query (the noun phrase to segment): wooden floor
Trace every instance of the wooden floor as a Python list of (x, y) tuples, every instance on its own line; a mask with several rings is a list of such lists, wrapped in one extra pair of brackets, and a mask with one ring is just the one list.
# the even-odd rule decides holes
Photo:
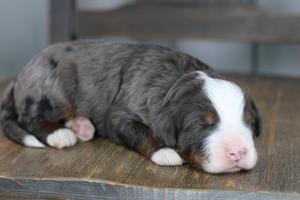
[[(259, 155), (259, 159), (256, 167), (248, 172), (215, 175), (209, 174), (190, 168), (186, 165), (178, 167), (160, 167), (136, 153), (122, 146), (115, 145), (108, 140), (100, 138), (86, 143), (80, 143), (71, 148), (60, 150), (49, 148), (42, 149), (26, 148), (9, 141), (0, 132), (0, 198), (42, 198), (58, 198), (81, 199), (95, 199), (99, 198), (110, 199), (256, 199), (300, 199), (300, 79), (290, 79), (254, 76), (229, 75), (228, 78), (238, 83), (249, 90), (257, 104), (261, 112), (263, 120), (263, 131), (261, 136), (255, 140)], [(0, 87), (1, 95), (5, 84)]]

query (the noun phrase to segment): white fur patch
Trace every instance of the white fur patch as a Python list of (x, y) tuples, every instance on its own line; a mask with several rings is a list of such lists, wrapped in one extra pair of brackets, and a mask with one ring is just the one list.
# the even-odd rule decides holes
[(230, 127), (235, 127), (239, 123), (243, 123), (243, 118), (244, 98), (244, 94), (240, 87), (233, 83), (225, 80), (210, 78), (204, 72), (199, 72), (200, 78), (204, 79), (205, 83), (204, 87), (204, 91), (211, 101), (215, 109), (216, 109), (221, 120), (220, 129), (226, 129)]
[[(218, 126), (206, 140), (205, 143), (205, 153), (209, 156), (203, 166), (204, 170), (211, 173), (230, 172), (238, 171), (242, 169), (252, 169), (255, 165), (257, 161), (257, 155), (251, 130), (246, 126), (243, 119), (244, 105), (245, 103), (244, 98), (244, 94), (240, 87), (233, 83), (225, 80), (216, 79), (208, 77), (205, 73), (199, 71), (199, 78), (204, 80), (204, 84), (203, 89), (217, 112), (220, 120)], [(241, 149), (245, 150), (240, 159), (232, 159), (235, 157), (229, 154), (237, 149)]]
[(159, 150), (152, 155), (151, 160), (155, 163), (159, 165), (164, 165), (162, 166), (170, 165), (172, 166), (181, 165), (185, 162), (184, 161), (173, 149), (168, 148), (164, 148)]
[(66, 147), (74, 146), (76, 144), (77, 140), (75, 133), (71, 130), (66, 128), (62, 129), (60, 129), (56, 131), (55, 131), (51, 134), (49, 134), (47, 138), (47, 142), (50, 146), (55, 147), (60, 149)]
[(45, 147), (45, 145), (34, 137), (33, 135), (27, 135), (29, 136), (25, 136), (23, 139), (23, 144), (28, 147), (34, 147), (41, 148)]
[(67, 128), (71, 128), (72, 122), (73, 124), (74, 119), (70, 119), (66, 121), (65, 124), (65, 125)]

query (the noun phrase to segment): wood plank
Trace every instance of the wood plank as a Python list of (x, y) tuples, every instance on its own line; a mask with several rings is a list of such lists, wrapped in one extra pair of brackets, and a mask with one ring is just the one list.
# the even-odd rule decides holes
[(113, 11), (104, 12), (86, 11), (77, 11), (75, 15), (75, 31), (78, 37), (82, 36), (97, 37), (106, 35), (113, 36), (124, 36), (142, 38), (166, 38), (170, 39), (187, 38), (195, 38), (227, 40), (249, 42), (287, 42), (300, 42), (300, 15), (280, 14), (268, 11), (249, 5), (222, 6), (208, 5), (184, 5), (180, 6), (172, 5), (167, 6), (146, 4), (148, 5), (133, 4), (135, 5), (129, 5)]
[[(41, 180), (23, 179), (1, 179), (0, 186), (0, 197), (13, 197), (18, 199), (22, 198), (26, 199), (31, 198), (44, 198), (82, 199), (126, 199), (130, 200), (139, 199), (167, 199), (165, 200), (180, 199), (184, 200), (187, 199), (191, 200), (206, 199), (208, 200), (217, 198), (227, 200), (243, 198), (250, 200), (265, 199), (265, 200), (284, 199), (295, 200), (300, 197), (296, 194), (286, 194), (278, 193), (280, 194), (264, 192), (252, 193), (248, 191), (231, 191), (209, 190), (194, 190), (180, 191), (175, 189), (151, 188), (144, 188), (136, 186), (105, 182), (94, 180), (86, 181), (67, 179), (48, 180), (46, 179)], [(2, 188), (6, 187), (10, 185), (10, 190), (2, 190)], [(30, 188), (26, 187), (30, 184)]]
[(147, 3), (154, 4), (152, 3), (165, 4), (175, 4), (180, 3), (189, 4), (187, 3), (194, 4), (200, 4), (198, 3), (205, 4), (253, 4), (253, 0), (135, 0), (136, 3)]
[(75, 4), (74, 0), (51, 0), (50, 2), (49, 0), (50, 8), (50, 13), (49, 18), (50, 16), (49, 35), (49, 43), (53, 43), (57, 42), (66, 41), (70, 40), (75, 39), (74, 26), (73, 28), (74, 22), (74, 12)]
[[(299, 166), (300, 158), (300, 123), (300, 95), (299, 91), (300, 79), (279, 78), (259, 76), (239, 75), (224, 75), (244, 87), (249, 91), (260, 109), (263, 120), (263, 131), (261, 136), (255, 139), (256, 146), (259, 153), (259, 159), (256, 167), (252, 171), (238, 173), (213, 175), (191, 168), (186, 165), (175, 167), (161, 167), (125, 147), (114, 144), (107, 139), (98, 138), (92, 141), (78, 144), (71, 148), (60, 150), (50, 148), (40, 149), (22, 147), (10, 141), (0, 133), (0, 198), (58, 198), (85, 199), (102, 198), (125, 199), (150, 199), (154, 198), (167, 199), (227, 199), (248, 197), (246, 199), (300, 199), (300, 170)], [(6, 84), (0, 84), (0, 92), (2, 92)]]

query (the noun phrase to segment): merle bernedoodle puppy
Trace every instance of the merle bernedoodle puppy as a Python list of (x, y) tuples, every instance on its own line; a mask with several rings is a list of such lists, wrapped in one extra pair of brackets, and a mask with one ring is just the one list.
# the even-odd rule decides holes
[(186, 162), (190, 165), (211, 173), (231, 172), (252, 169), (257, 161), (257, 154), (254, 143), (253, 138), (261, 133), (262, 128), (260, 115), (257, 108), (247, 92), (237, 85), (227, 80), (214, 71), (211, 67), (186, 54), (174, 51), (162, 46), (133, 42), (124, 42), (89, 40), (82, 40), (51, 45), (31, 60), (14, 81), (10, 83), (4, 92), (1, 115), (1, 122), (4, 134), (13, 141), (29, 147), (42, 147), (49, 146), (59, 148), (74, 146), (79, 141), (87, 141), (96, 136), (108, 137), (115, 143), (125, 145), (151, 160), (159, 165), (181, 165)]

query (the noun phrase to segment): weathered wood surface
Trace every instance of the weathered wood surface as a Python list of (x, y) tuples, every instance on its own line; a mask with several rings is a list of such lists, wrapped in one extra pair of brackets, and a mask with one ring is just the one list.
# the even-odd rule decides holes
[[(177, 167), (160, 167), (136, 153), (122, 146), (115, 145), (106, 139), (99, 138), (89, 142), (78, 144), (71, 148), (60, 150), (49, 148), (42, 149), (26, 148), (16, 144), (6, 138), (0, 132), (0, 198), (53, 198), (94, 199), (98, 198), (111, 199), (241, 199), (300, 199), (300, 88), (300, 79), (295, 79), (264, 77), (258, 77), (242, 75), (228, 75), (227, 77), (243, 86), (249, 90), (261, 111), (263, 119), (263, 131), (261, 136), (255, 140), (259, 155), (257, 166), (252, 171), (239, 173), (212, 175), (191, 168), (186, 165)], [(1, 95), (5, 84), (1, 84), (0, 91)]]
[(264, 10), (252, 5), (216, 5), (212, 4), (204, 5), (167, 5), (167, 6), (156, 4), (135, 4), (128, 5), (116, 10), (104, 12), (90, 11), (75, 11), (74, 30), (77, 37), (86, 36), (90, 37), (109, 36), (123, 36), (139, 38), (158, 38), (177, 39), (184, 38), (197, 39), (197, 38), (235, 41), (242, 42), (262, 42), (267, 43), (286, 42), (286, 43), (295, 42), (300, 43), (300, 15), (282, 14)]

